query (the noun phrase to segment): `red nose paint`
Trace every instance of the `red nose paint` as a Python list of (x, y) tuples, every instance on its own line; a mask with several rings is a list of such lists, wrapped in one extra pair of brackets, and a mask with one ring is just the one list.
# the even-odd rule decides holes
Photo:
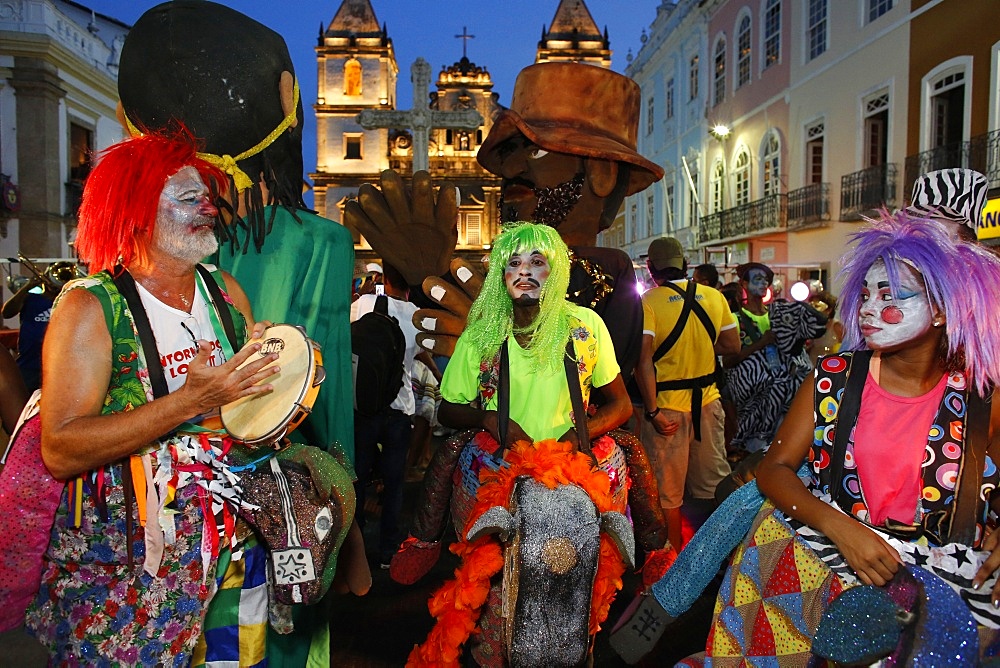
[(897, 306), (887, 306), (881, 313), (881, 319), (888, 324), (899, 324), (903, 319), (903, 313)]
[(219, 212), (217, 208), (211, 202), (206, 199), (199, 205), (197, 210), (200, 215), (203, 215), (213, 217), (217, 216)]

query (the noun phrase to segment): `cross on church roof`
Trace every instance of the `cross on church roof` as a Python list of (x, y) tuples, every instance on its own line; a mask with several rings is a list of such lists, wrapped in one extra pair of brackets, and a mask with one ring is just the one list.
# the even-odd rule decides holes
[(473, 129), (480, 127), (483, 123), (483, 117), (474, 109), (449, 111), (431, 110), (429, 106), (429, 90), (431, 67), (422, 57), (418, 57), (411, 67), (411, 81), (413, 85), (413, 108), (409, 110), (382, 110), (366, 109), (357, 114), (357, 122), (365, 129), (391, 128), (396, 129), (410, 129), (413, 136), (412, 154), (413, 158), (412, 172), (428, 169), (429, 163), (428, 148), (430, 131), (435, 128), (450, 128)]
[(467, 27), (463, 25), (463, 33), (460, 35), (456, 35), (453, 37), (463, 40), (463, 58), (467, 58), (466, 48), (469, 40), (475, 38), (475, 35), (469, 34), (467, 32)]

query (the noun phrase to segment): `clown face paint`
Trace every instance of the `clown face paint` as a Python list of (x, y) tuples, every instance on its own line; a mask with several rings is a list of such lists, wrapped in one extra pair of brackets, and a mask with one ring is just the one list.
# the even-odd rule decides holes
[(542, 289), (550, 273), (550, 265), (545, 255), (536, 250), (530, 252), (518, 253), (512, 255), (505, 266), (504, 277), (508, 292), (515, 304), (527, 306), (538, 304)]
[(892, 295), (886, 265), (879, 260), (868, 270), (863, 285), (859, 318), (862, 333), (870, 349), (877, 350), (893, 348), (917, 339), (931, 328), (934, 314), (919, 272), (904, 263), (899, 263), (897, 271), (899, 280), (898, 293)]
[(763, 298), (765, 296), (770, 283), (767, 278), (767, 273), (760, 269), (752, 269), (747, 272), (747, 292), (757, 297)]
[(209, 191), (197, 170), (187, 165), (168, 179), (160, 196), (153, 238), (153, 246), (173, 257), (195, 263), (216, 251), (218, 245), (214, 232), (215, 218), (219, 212), (209, 199)]

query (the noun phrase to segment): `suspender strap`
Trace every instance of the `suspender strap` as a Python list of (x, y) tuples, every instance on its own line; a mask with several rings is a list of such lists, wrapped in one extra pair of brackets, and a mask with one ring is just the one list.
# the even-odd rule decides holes
[(684, 301), (682, 310), (673, 328), (668, 335), (655, 351), (652, 357), (654, 366), (659, 359), (660, 359), (674, 346), (682, 333), (695, 302), (696, 284), (692, 281), (688, 281), (687, 290), (683, 291), (673, 283), (668, 282), (663, 287), (667, 287), (672, 289), (678, 293), (684, 295)]
[[(685, 291), (681, 290), (676, 284), (669, 282), (663, 285), (683, 295), (685, 299), (684, 306), (676, 325), (670, 334), (658, 348), (653, 357), (654, 365), (675, 344), (681, 333), (691, 312), (696, 315), (704, 327), (713, 345), (716, 339), (715, 327), (704, 307), (697, 303), (695, 295), (697, 287), (695, 281), (689, 280)], [(692, 423), (695, 440), (701, 441), (701, 421), (703, 389), (716, 381), (716, 374), (714, 370), (713, 373), (691, 379), (682, 379), (656, 382), (656, 393), (669, 390), (692, 390), (691, 405)]]
[(209, 270), (200, 264), (196, 264), (196, 268), (211, 297), (210, 302), (218, 316), (230, 345), (229, 358), (233, 352), (240, 350), (231, 313), (223, 297), (219, 286)]
[(831, 497), (849, 514), (852, 508), (841, 505), (839, 500), (847, 446), (850, 434), (856, 424), (860, 408), (862, 394), (867, 377), (872, 351), (857, 351), (852, 354), (846, 384), (838, 411), (831, 458), (830, 491)]
[(588, 422), (588, 415), (584, 406), (575, 349), (571, 338), (567, 343), (566, 353), (564, 357), (564, 362), (574, 417), (574, 422), (579, 442), (579, 450), (590, 455), (591, 449)]
[(510, 389), (509, 366), (509, 354), (508, 350), (509, 340), (505, 339), (501, 347), (500, 352), (497, 397), (498, 419), (498, 434), (500, 438), (500, 447), (498, 451), (502, 457), (505, 450), (510, 416)]
[(164, 397), (169, 393), (154, 336), (145, 310), (133, 279), (127, 270), (123, 270), (114, 279), (114, 283), (123, 297), (132, 315), (138, 333), (139, 343), (142, 349), (155, 398)]
[(985, 399), (979, 395), (975, 388), (971, 388), (968, 393), (966, 422), (963, 432), (965, 439), (965, 445), (959, 475), (959, 485), (953, 510), (948, 538), (949, 542), (957, 542), (968, 545), (973, 545), (975, 538), (977, 519), (978, 498), (987, 449), (991, 408), (991, 399)]

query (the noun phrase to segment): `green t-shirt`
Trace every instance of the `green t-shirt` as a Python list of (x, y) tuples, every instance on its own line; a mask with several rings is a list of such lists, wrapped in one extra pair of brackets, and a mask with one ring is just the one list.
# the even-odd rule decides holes
[[(333, 441), (339, 441), (353, 463), (353, 391), (351, 365), (350, 313), (350, 290), (354, 267), (353, 241), (349, 231), (342, 225), (304, 210), (295, 211), (302, 223), (298, 223), (284, 207), (277, 207), (273, 230), (267, 237), (259, 254), (252, 248), (243, 255), (238, 248), (234, 256), (226, 243), (220, 251), (218, 264), (234, 276), (247, 294), (255, 319), (302, 326), (308, 337), (320, 344), (326, 376), (311, 414), (291, 436), (292, 440), (304, 442), (327, 449)], [(268, 219), (272, 210), (269, 206), (263, 214)]]
[[(511, 338), (509, 348), (510, 380), (510, 415), (534, 441), (562, 437), (573, 425), (571, 419), (572, 405), (564, 366), (560, 364), (553, 370), (541, 371), (526, 351)], [(580, 379), (584, 402), (588, 402), (591, 387), (601, 387), (611, 382), (620, 372), (610, 335), (604, 322), (594, 311), (574, 305), (572, 335), (580, 369)], [(442, 399), (457, 404), (471, 404), (481, 397), (486, 400), (480, 408), (496, 411), (497, 407), (496, 387), (497, 381), (496, 368), (488, 361), (482, 362), (464, 334), (458, 340), (455, 351), (446, 368), (440, 387)]]
[(754, 314), (743, 307), (742, 312), (744, 315), (755, 323), (758, 329), (761, 334), (765, 333), (770, 330), (769, 313), (767, 312), (761, 315)]

